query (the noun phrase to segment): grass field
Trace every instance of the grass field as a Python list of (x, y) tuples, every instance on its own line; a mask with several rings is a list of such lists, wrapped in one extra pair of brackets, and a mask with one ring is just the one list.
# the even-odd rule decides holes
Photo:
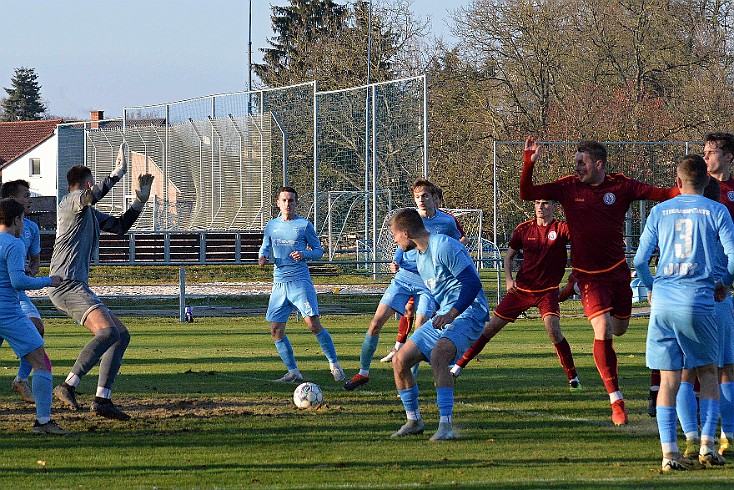
[[(573, 349), (585, 391), (569, 394), (566, 379), (539, 320), (521, 320), (507, 327), (457, 381), (455, 419), (462, 439), (439, 443), (428, 442), (438, 420), (430, 369), (423, 365), (419, 374), (421, 408), (426, 424), (426, 435), (396, 440), (388, 436), (404, 422), (404, 414), (394, 388), (390, 366), (374, 360), (371, 381), (358, 392), (346, 392), (331, 377), (317, 343), (302, 323), (290, 322), (289, 333), (302, 373), (323, 388), (326, 404), (319, 410), (297, 410), (290, 401), (294, 386), (270, 382), (284, 373), (262, 318), (200, 318), (193, 324), (180, 324), (176, 318), (126, 318), (133, 337), (115, 388), (114, 400), (134, 417), (127, 423), (113, 422), (54, 406), (54, 418), (74, 435), (58, 438), (32, 436), (33, 410), (15, 398), (9, 389), (17, 364), (7, 346), (0, 357), (0, 488), (73, 488), (77, 489), (192, 488), (694, 488), (721, 487), (734, 479), (732, 467), (672, 475), (659, 475), (660, 453), (655, 422), (645, 413), (648, 379), (643, 357), (646, 319), (635, 319), (627, 334), (615, 342), (619, 356), (621, 387), (628, 401), (630, 426), (618, 428), (611, 425), (609, 405), (591, 356), (592, 332), (584, 319), (565, 320), (564, 331)], [(88, 335), (65, 319), (49, 319), (46, 323), (48, 350), (53, 361), (56, 384), (62, 381)], [(333, 336), (348, 377), (356, 372), (360, 347), (369, 316), (323, 317)], [(79, 400), (85, 408), (92, 402), (97, 369), (81, 383)], [(397, 323), (390, 321), (383, 331), (378, 358), (392, 345)]]

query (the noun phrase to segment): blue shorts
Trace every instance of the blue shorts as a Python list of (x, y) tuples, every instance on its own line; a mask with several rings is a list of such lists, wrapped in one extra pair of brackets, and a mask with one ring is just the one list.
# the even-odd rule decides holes
[(302, 280), (298, 281), (276, 282), (273, 285), (266, 315), (267, 322), (285, 323), (294, 309), (297, 309), (303, 317), (311, 317), (319, 315), (315, 288), (310, 280)]
[(18, 291), (18, 294), (21, 308), (28, 318), (35, 318), (39, 319), (41, 318), (40, 314), (38, 310), (24, 291)]
[(0, 317), (0, 338), (5, 339), (13, 350), (17, 357), (21, 358), (36, 349), (44, 345), (44, 342), (36, 327), (27, 316), (23, 313), (19, 305), (11, 311), (5, 311)]
[(734, 364), (734, 318), (733, 303), (731, 295), (727, 297), (724, 301), (715, 303), (715, 313), (718, 326), (719, 358), (718, 367), (722, 367), (728, 364)]
[(380, 302), (390, 307), (402, 315), (405, 313), (405, 307), (410, 297), (414, 297), (416, 305), (416, 313), (424, 316), (431, 317), (436, 308), (436, 304), (431, 294), (423, 284), (417, 285), (398, 280), (395, 277), (391, 282), (381, 298)]
[(719, 362), (719, 355), (717, 319), (715, 314), (703, 314), (692, 312), (681, 312), (668, 309), (658, 310), (652, 307), (648, 329), (646, 347), (646, 363), (648, 368), (653, 369), (677, 371), (683, 369), (690, 369)]
[(415, 343), (421, 352), (430, 363), (432, 349), (441, 338), (447, 338), (456, 346), (456, 354), (452, 362), (454, 362), (477, 340), (484, 330), (484, 322), (478, 320), (470, 314), (464, 312), (445, 328), (441, 330), (435, 329), (432, 324), (432, 320), (428, 321), (417, 329), (409, 339)]

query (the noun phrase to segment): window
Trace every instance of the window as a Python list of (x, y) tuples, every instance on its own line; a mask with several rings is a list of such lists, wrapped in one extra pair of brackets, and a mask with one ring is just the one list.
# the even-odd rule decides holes
[(41, 171), (40, 158), (30, 158), (29, 164), (30, 170), (29, 172), (30, 176), (37, 176), (41, 174)]

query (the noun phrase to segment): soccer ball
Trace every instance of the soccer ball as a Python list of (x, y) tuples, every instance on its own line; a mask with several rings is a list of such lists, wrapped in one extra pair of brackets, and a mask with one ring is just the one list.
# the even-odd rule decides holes
[(297, 387), (294, 392), (293, 397), (294, 404), (299, 408), (309, 408), (319, 406), (323, 400), (323, 395), (319, 386), (311, 382), (304, 382)]

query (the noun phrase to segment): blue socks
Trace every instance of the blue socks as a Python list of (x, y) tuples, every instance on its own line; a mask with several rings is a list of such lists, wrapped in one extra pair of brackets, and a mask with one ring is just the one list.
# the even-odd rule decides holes
[(289, 371), (297, 369), (294, 353), (291, 345), (286, 335), (282, 339), (275, 341), (275, 345), (278, 353), (284, 363), (286, 367)]
[(328, 331), (323, 327), (320, 333), (316, 334), (317, 340), (329, 363), (333, 365), (338, 363), (335, 347), (332, 339)]
[(720, 415), (722, 432), (726, 434), (728, 438), (734, 431), (734, 382), (728, 382), (720, 385)]
[(699, 425), (698, 406), (694, 391), (694, 387), (692, 383), (685, 382), (681, 382), (676, 398), (677, 414), (681, 424), (682, 429), (687, 438), (691, 438), (691, 433), (696, 435), (692, 437), (698, 438), (698, 429)]
[(51, 410), (53, 383), (51, 371), (36, 370), (33, 374), (32, 379), (32, 389), (35, 398), (36, 412), (36, 417), (40, 423), (45, 423), (49, 421), (51, 416)]
[(701, 438), (702, 444), (706, 438), (713, 443), (719, 415), (719, 401), (714, 399), (700, 398), (700, 409), (702, 417)]
[(370, 333), (365, 333), (365, 337), (362, 346), (360, 357), (360, 369), (364, 371), (369, 371), (371, 362), (377, 347), (379, 338), (379, 334), (374, 336), (369, 334)]
[(403, 403), (405, 411), (408, 414), (417, 412), (419, 407), (418, 400), (418, 388), (417, 384), (412, 387), (407, 389), (398, 390), (402, 404)]
[(26, 380), (28, 379), (32, 370), (31, 364), (23, 357), (21, 357), (20, 362), (19, 369), (17, 375), (17, 379), (21, 379)]
[(439, 411), (439, 416), (451, 416), (453, 411), (454, 401), (454, 388), (446, 387), (436, 387), (437, 399), (437, 404)]
[(676, 430), (677, 426), (676, 415), (676, 409), (673, 407), (657, 406), (656, 418), (659, 432), (660, 440), (662, 444), (669, 444), (676, 443)]

